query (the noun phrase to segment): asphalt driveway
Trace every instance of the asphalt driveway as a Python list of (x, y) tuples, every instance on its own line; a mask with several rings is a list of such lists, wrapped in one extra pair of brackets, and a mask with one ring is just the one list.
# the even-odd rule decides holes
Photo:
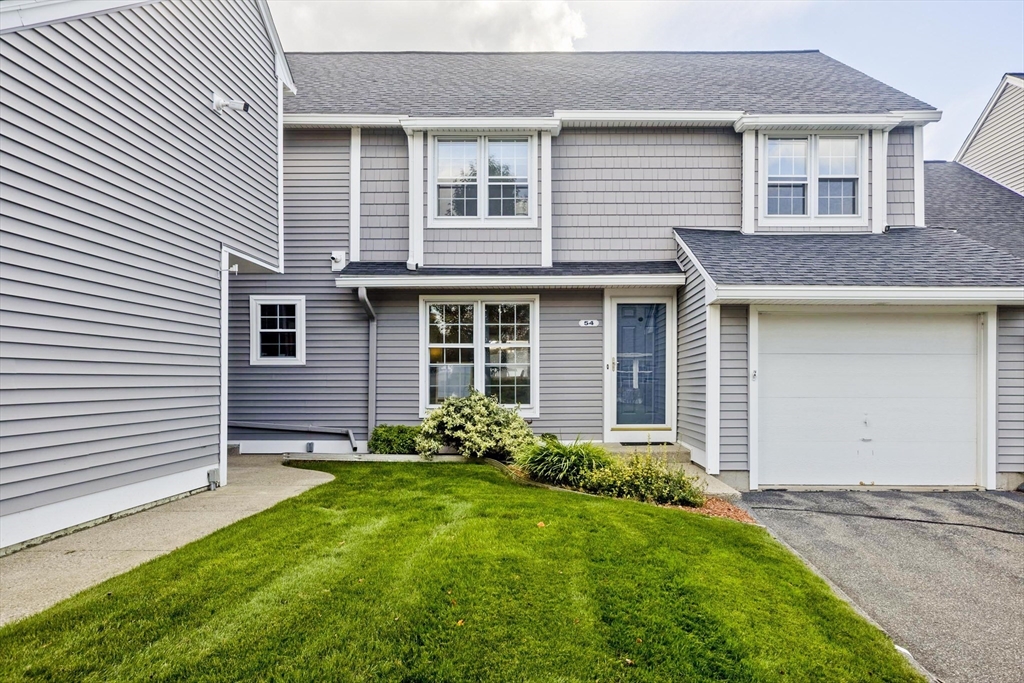
[(1024, 681), (1024, 494), (1005, 492), (958, 492), (936, 493), (882, 492), (765, 492), (743, 494), (743, 502), (760, 522), (812, 564), (943, 683), (1010, 683)]

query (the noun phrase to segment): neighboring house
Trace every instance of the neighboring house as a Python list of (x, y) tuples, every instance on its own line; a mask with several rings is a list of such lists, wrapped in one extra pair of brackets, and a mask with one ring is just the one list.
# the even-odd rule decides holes
[(284, 104), (285, 276), (238, 275), (231, 286), (230, 439), (247, 452), (364, 450), (374, 424), (416, 423), (446, 397), (478, 389), (520, 409), (536, 431), (613, 443), (680, 442), (700, 465), (741, 488), (802, 485), (1007, 486), (1024, 468), (998, 410), (997, 383), (1020, 369), (996, 344), (999, 310), (1024, 299), (1024, 260), (955, 231), (926, 228), (923, 128), (941, 116), (934, 108), (812, 50), (768, 53), (618, 53), (536, 54), (368, 53), (289, 54), (299, 93)]
[[(281, 270), (280, 155), (282, 87), (294, 89), (265, 0), (140, 2), (136, 0), (38, 1), (5, 0), (0, 10), (0, 342), (0, 545), (6, 547), (202, 487), (226, 477), (226, 290), (229, 266), (272, 272)], [(246, 102), (247, 110), (214, 111), (214, 95)]]
[(1019, 194), (1024, 194), (1024, 73), (1006, 73), (954, 160)]

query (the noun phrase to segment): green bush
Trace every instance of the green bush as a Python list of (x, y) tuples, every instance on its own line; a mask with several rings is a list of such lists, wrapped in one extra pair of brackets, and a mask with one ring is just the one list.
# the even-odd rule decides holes
[(625, 461), (615, 461), (610, 466), (585, 471), (581, 478), (581, 488), (592, 493), (654, 503), (701, 507), (705, 500), (703, 490), (698, 485), (696, 477), (690, 477), (681, 472), (669, 471), (663, 461), (655, 458), (649, 452), (645, 454), (635, 454)]
[(516, 410), (504, 408), (496, 400), (476, 391), (472, 391), (467, 397), (449, 397), (425, 419), (416, 442), (418, 452), (428, 457), (438, 453), (446, 446), (453, 449), (462, 456), (480, 458), (487, 457), (503, 460), (509, 460), (520, 451), (534, 443), (535, 439), (529, 426)]
[(416, 438), (420, 432), (420, 426), (395, 425), (382, 425), (375, 426), (368, 443), (369, 451), (376, 454), (417, 454)]
[(517, 466), (533, 479), (555, 485), (562, 486), (579, 487), (584, 474), (595, 469), (608, 467), (613, 464), (613, 460), (603, 448), (593, 443), (576, 441), (570, 445), (562, 444), (555, 435), (543, 434), (541, 443), (535, 443), (516, 454), (514, 461)]

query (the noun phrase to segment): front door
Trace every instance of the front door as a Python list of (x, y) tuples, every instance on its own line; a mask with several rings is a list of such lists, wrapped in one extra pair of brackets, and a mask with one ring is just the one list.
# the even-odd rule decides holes
[(610, 373), (612, 395), (611, 418), (611, 441), (641, 443), (648, 441), (672, 440), (669, 411), (670, 396), (669, 377), (669, 300), (642, 300), (630, 298), (612, 300), (612, 311), (614, 318)]

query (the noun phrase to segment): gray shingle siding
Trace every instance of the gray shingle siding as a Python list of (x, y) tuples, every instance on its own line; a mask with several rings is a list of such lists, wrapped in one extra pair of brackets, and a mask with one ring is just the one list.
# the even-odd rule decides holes
[[(368, 351), (368, 325), (366, 315), (352, 290), (336, 288), (330, 260), (331, 251), (349, 248), (350, 135), (347, 130), (288, 131), (285, 138), (284, 188), (286, 237), (285, 244), (285, 273), (277, 275), (236, 275), (230, 282), (229, 421), (286, 423), (353, 429), (358, 440), (367, 439)], [(304, 295), (306, 299), (306, 364), (300, 367), (249, 365), (249, 298), (253, 295)], [(230, 429), (229, 439), (302, 439), (295, 433)]]
[[(678, 52), (468, 53), (409, 52), (289, 53), (288, 59), (299, 93), (285, 102), (287, 113), (392, 114), (415, 116), (550, 116), (556, 110), (717, 110), (744, 111), (754, 114), (884, 113), (895, 110), (928, 110), (932, 107), (819, 52)], [(517, 76), (502, 83), (502, 96), (494, 97), (495, 74), (512, 73)]]
[(672, 259), (676, 249), (671, 229), (679, 226), (739, 228), (741, 217), (741, 136), (729, 129), (567, 129), (552, 140), (552, 233), (554, 261)]
[(1024, 307), (999, 307), (998, 312), (997, 357), (997, 472), (1024, 472)]
[(749, 375), (748, 344), (748, 306), (722, 306), (720, 320), (721, 325), (720, 368), (720, 466), (722, 470), (747, 470), (749, 466), (749, 449), (748, 410), (749, 400), (748, 381)]
[[(277, 84), (273, 53), (256, 2), (192, 3), (168, 1), (0, 35), (0, 153), (2, 334), (0, 513), (8, 514), (216, 464), (219, 450), (219, 270), (222, 243), (274, 265), (277, 260)], [(214, 89), (251, 104), (247, 114), (216, 115), (206, 102)]]
[(914, 127), (898, 127), (889, 132), (888, 140), (887, 179), (887, 216), (888, 226), (915, 226), (914, 165)]
[(702, 450), (706, 450), (706, 337), (705, 284), (703, 278), (681, 248), (677, 248), (677, 257), (686, 275), (686, 285), (677, 291), (677, 383), (677, 430), (679, 440)]
[(402, 129), (368, 129), (361, 130), (361, 166), (360, 237), (361, 259), (371, 261), (405, 261), (408, 257), (409, 221), (409, 165), (407, 136)]

